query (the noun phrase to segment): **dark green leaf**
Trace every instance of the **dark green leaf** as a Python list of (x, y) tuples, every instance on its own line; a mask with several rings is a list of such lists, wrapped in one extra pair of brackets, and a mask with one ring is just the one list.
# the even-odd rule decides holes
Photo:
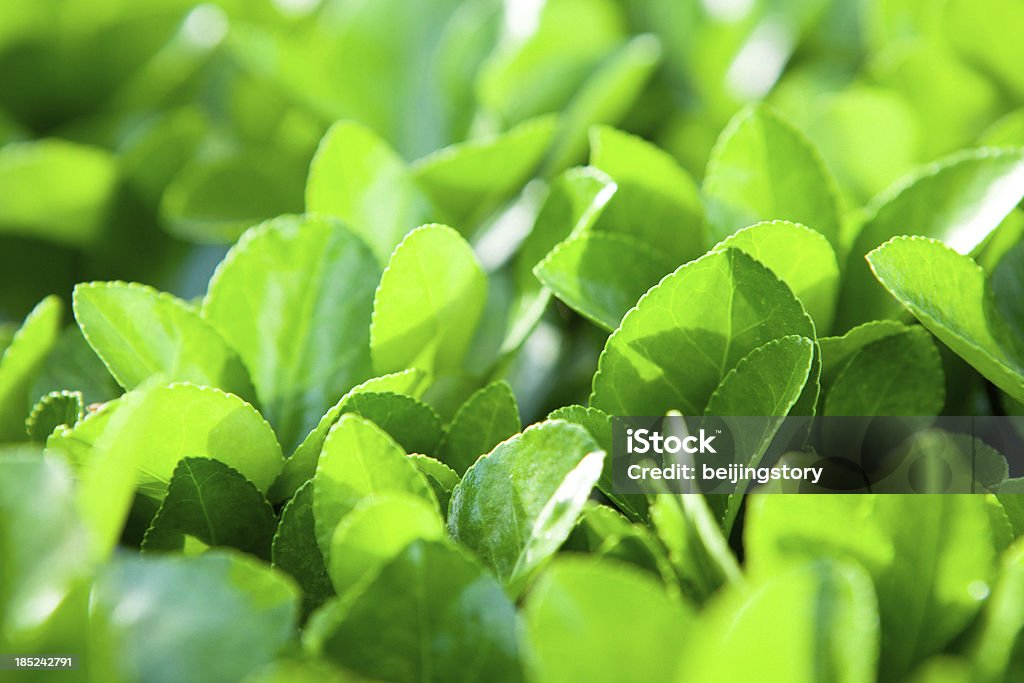
[(302, 608), (303, 619), (335, 594), (316, 537), (313, 507), (314, 496), (313, 491), (314, 485), (312, 481), (301, 486), (282, 511), (280, 521), (272, 545), (272, 556), (273, 566), (291, 575), (297, 582), (303, 593)]
[(521, 427), (517, 403), (510, 386), (503, 380), (488, 385), (477, 391), (459, 408), (450, 424), (439, 449), (440, 459), (458, 472), (464, 472), (482, 455), (489, 452), (500, 442), (519, 432)]

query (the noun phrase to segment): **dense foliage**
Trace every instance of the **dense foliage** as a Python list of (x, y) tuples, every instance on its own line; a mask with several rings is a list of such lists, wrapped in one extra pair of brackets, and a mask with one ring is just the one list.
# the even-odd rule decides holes
[(799, 0), (382, 0), (362, 1), (16, 0), (0, 5), (0, 598), (0, 654), (77, 654), (78, 670), (49, 672), (57, 681), (808, 681), (1002, 681), (1024, 677), (1024, 482), (995, 471), (987, 495), (627, 496), (610, 487), (611, 415), (1011, 415), (1024, 413), (1024, 160), (1024, 4), (1018, 0)]

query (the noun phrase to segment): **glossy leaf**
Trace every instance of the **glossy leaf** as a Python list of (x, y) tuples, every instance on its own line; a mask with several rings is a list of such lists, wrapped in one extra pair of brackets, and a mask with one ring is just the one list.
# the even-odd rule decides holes
[[(430, 373), (441, 373), (459, 370), (483, 310), (487, 287), (486, 278), (468, 244), (453, 229), (440, 225), (430, 225), (416, 229), (397, 247), (382, 277), (374, 298), (370, 342), (374, 369), (379, 373), (388, 373), (415, 367)], [(444, 268), (438, 271), (435, 266), (442, 263)]]
[(904, 306), (941, 341), (988, 379), (1017, 400), (1024, 400), (1024, 355), (1008, 328), (1008, 324), (996, 307), (984, 273), (973, 260), (934, 240), (910, 237), (894, 239), (869, 254), (868, 260), (875, 275), (896, 300)]
[(73, 304), (75, 317), (86, 339), (123, 388), (131, 390), (147, 383), (151, 385), (182, 381), (218, 388), (251, 399), (253, 392), (247, 372), (237, 355), (214, 329), (191, 307), (180, 299), (139, 284), (115, 282), (78, 284), (74, 289)]
[(313, 505), (317, 540), (328, 561), (332, 538), (337, 524), (356, 507), (363, 498), (375, 493), (403, 492), (421, 497), (436, 507), (436, 497), (424, 476), (414, 464), (406, 458), (404, 451), (386, 434), (370, 422), (352, 415), (344, 415), (331, 430), (324, 444), (314, 478)]
[(439, 450), (441, 460), (458, 472), (465, 472), (480, 456), (489, 452), (500, 442), (519, 432), (521, 428), (518, 407), (510, 386), (503, 380), (488, 385), (475, 392), (458, 410), (447, 430)]
[(703, 191), (708, 208), (708, 221), (712, 239), (721, 240), (743, 227), (762, 221), (779, 219), (803, 224), (820, 233), (838, 250), (839, 245), (840, 211), (834, 183), (817, 151), (795, 127), (772, 110), (762, 105), (750, 107), (737, 114), (722, 133), (709, 161)]
[(501, 444), (467, 471), (454, 493), (450, 504), (448, 525), (450, 536), (472, 549), (500, 579), (517, 590), (534, 570), (548, 558), (568, 536), (582, 507), (601, 473), (604, 453), (583, 428), (559, 420), (540, 424)]
[(608, 331), (614, 330), (627, 312), (647, 290), (673, 269), (673, 263), (657, 250), (638, 240), (614, 233), (589, 232), (559, 244), (535, 269), (538, 279), (561, 300), (578, 312)]
[(303, 637), (307, 647), (349, 670), (372, 678), (405, 683), (420, 682), (465, 682), (485, 680), (499, 683), (523, 680), (518, 661), (515, 609), (498, 582), (459, 549), (442, 542), (417, 541), (408, 546), (351, 600), (330, 603), (314, 616)]
[(840, 273), (834, 250), (824, 236), (799, 224), (782, 221), (770, 221), (745, 228), (723, 240), (714, 250), (734, 248), (745, 252), (767, 267), (786, 284), (801, 302), (814, 323), (818, 334), (824, 334), (832, 327), (839, 288)]
[(648, 292), (606, 342), (593, 383), (591, 405), (614, 415), (661, 415), (674, 408), (686, 415), (702, 414), (711, 394), (733, 366), (750, 351), (774, 339), (793, 334), (814, 338), (813, 324), (787, 287), (763, 266), (738, 250), (711, 253), (680, 268)]
[(284, 217), (270, 221), (248, 232), (233, 248), (214, 274), (201, 313), (239, 354), (250, 373), (262, 409), (286, 449), (290, 449), (345, 392), (371, 375), (368, 330), (373, 296), (381, 271), (365, 244), (339, 224), (325, 219)]
[(168, 485), (168, 491), (142, 543), (142, 551), (180, 551), (189, 543), (197, 541), (208, 547), (230, 547), (247, 552), (264, 559), (270, 559), (271, 541), (278, 523), (273, 510), (261, 492), (239, 472), (214, 459), (185, 457), (177, 464)]
[(838, 327), (843, 330), (875, 318), (895, 317), (899, 308), (873, 278), (864, 256), (891, 238), (900, 235), (917, 235), (941, 241), (959, 253), (967, 254), (976, 249), (1024, 197), (1024, 152), (1017, 150), (983, 150), (959, 153), (902, 181), (875, 199), (868, 208), (869, 216), (853, 242), (847, 260), (846, 277), (840, 301)]
[(391, 253), (406, 234), (429, 217), (430, 205), (403, 159), (369, 128), (352, 121), (342, 121), (332, 126), (325, 135), (312, 161), (306, 187), (306, 211), (340, 218), (371, 246), (380, 263), (386, 263)]

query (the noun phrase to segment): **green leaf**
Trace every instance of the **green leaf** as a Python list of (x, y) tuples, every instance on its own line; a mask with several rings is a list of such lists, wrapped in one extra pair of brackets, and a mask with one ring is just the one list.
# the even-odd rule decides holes
[(76, 285), (73, 295), (73, 308), (76, 319), (87, 341), (121, 386), (129, 390), (147, 383), (160, 384), (182, 381), (219, 388), (247, 399), (252, 398), (253, 390), (246, 370), (235, 352), (231, 350), (220, 335), (190, 306), (176, 297), (139, 284), (118, 282), (96, 282)]
[(269, 149), (246, 149), (223, 154), (194, 158), (180, 170), (164, 191), (160, 205), (161, 220), (169, 232), (185, 240), (206, 244), (231, 244), (249, 228), (272, 217), (301, 211), (303, 204), (302, 168), (283, 154)]
[(317, 539), (321, 549), (328, 559), (335, 527), (364, 497), (377, 493), (402, 492), (420, 496), (436, 507), (437, 502), (433, 491), (422, 473), (406, 456), (405, 452), (384, 432), (367, 420), (353, 415), (343, 415), (329, 433), (318, 462), (314, 479), (313, 504)]
[(412, 166), (413, 177), (442, 213), (446, 222), (456, 227), (462, 234), (470, 235), (480, 221), (521, 188), (538, 167), (553, 138), (557, 125), (556, 116), (543, 116), (522, 123), (498, 135), (469, 141), (443, 148), (415, 162)]
[(554, 553), (570, 533), (578, 515), (601, 473), (604, 453), (582, 427), (559, 421), (550, 421), (529, 428), (520, 435), (502, 443), (468, 470), (454, 493), (450, 504), (448, 525), (450, 536), (472, 549), (516, 593), (532, 572)]
[(898, 333), (887, 335), (863, 346), (844, 362), (825, 392), (823, 414), (853, 416), (937, 415), (944, 405), (945, 381), (940, 355), (930, 334), (922, 328), (914, 327)]
[(615, 415), (662, 415), (675, 408), (685, 415), (702, 415), (709, 397), (731, 368), (752, 350), (772, 340), (794, 334), (810, 338), (814, 336), (813, 324), (788, 288), (766, 268), (738, 250), (711, 253), (676, 270), (648, 292), (626, 316), (605, 345), (593, 383), (591, 405)]
[(990, 234), (1024, 197), (1024, 150), (982, 150), (958, 153), (903, 180), (872, 201), (868, 208), (868, 217), (849, 250), (846, 266), (846, 279), (840, 298), (838, 327), (843, 330), (872, 319), (897, 316), (899, 308), (872, 277), (864, 256), (894, 236), (910, 234), (940, 240), (959, 253), (968, 254), (980, 246)]
[(809, 558), (843, 558), (859, 562), (871, 575), (877, 592), (881, 626), (881, 669), (891, 680), (901, 680), (914, 663), (943, 649), (973, 619), (988, 591), (994, 557), (992, 533), (985, 498), (977, 495), (775, 496), (753, 496), (749, 503), (745, 539), (750, 575), (768, 577), (784, 564)]
[(56, 343), (59, 333), (63, 306), (57, 297), (51, 296), (40, 302), (30, 313), (0, 357), (0, 443), (25, 440), (25, 421), (33, 401), (29, 395), (33, 382), (42, 369), (47, 355)]
[(652, 532), (644, 525), (630, 522), (623, 514), (608, 506), (588, 501), (580, 515), (578, 523), (561, 551), (579, 551), (631, 565), (644, 570), (665, 584), (673, 595), (678, 595), (677, 582), (664, 550)]
[(430, 213), (430, 203), (418, 186), (407, 164), (390, 146), (370, 129), (353, 121), (342, 121), (333, 125), (324, 136), (312, 161), (306, 186), (306, 210), (339, 218), (370, 244), (380, 263), (386, 263), (391, 253), (409, 231), (426, 221)]
[(489, 452), (500, 442), (519, 432), (521, 428), (518, 407), (510, 386), (504, 381), (496, 381), (478, 390), (458, 409), (447, 430), (439, 450), (439, 458), (457, 472), (464, 473), (480, 456)]
[(442, 374), (459, 370), (481, 316), (486, 298), (487, 280), (469, 245), (451, 228), (439, 225), (418, 227), (397, 247), (382, 277), (374, 298), (370, 340), (374, 369), (381, 374), (415, 367), (430, 373)]
[(971, 259), (936, 241), (917, 237), (900, 237), (892, 240), (870, 253), (867, 258), (873, 272), (886, 289), (941, 341), (988, 379), (1019, 401), (1024, 401), (1024, 355), (1007, 328), (1008, 324), (996, 307), (983, 270)]
[(352, 599), (330, 603), (313, 617), (303, 636), (306, 647), (353, 672), (375, 679), (407, 683), (492, 681), (514, 683), (522, 680), (518, 659), (515, 609), (499, 584), (483, 569), (465, 555), (463, 551), (444, 542), (417, 541), (408, 546)]
[(42, 397), (32, 409), (26, 421), (26, 430), (30, 440), (37, 442), (45, 442), (47, 438), (56, 428), (61, 426), (72, 427), (84, 417), (84, 407), (81, 392), (58, 391), (48, 394)]
[(839, 268), (833, 248), (824, 236), (802, 225), (785, 221), (771, 221), (754, 225), (736, 232), (714, 247), (715, 252), (730, 247), (745, 252), (767, 267), (784, 282), (801, 302), (814, 323), (818, 333), (822, 334), (831, 329), (839, 290)]
[(408, 453), (433, 454), (443, 436), (441, 420), (432, 408), (412, 397), (398, 393), (384, 392), (360, 391), (352, 394), (346, 402), (342, 412), (357, 415), (373, 422), (387, 433)]
[(538, 279), (560, 299), (582, 315), (609, 331), (617, 328), (625, 313), (636, 304), (637, 300), (666, 274), (673, 270), (673, 262), (654, 248), (636, 239), (615, 233), (589, 232), (561, 243), (533, 269)]
[[(736, 364), (723, 379), (710, 398), (703, 414), (710, 416), (763, 416), (761, 420), (746, 419), (738, 428), (729, 430), (734, 434), (736, 452), (746, 454), (746, 460), (738, 464), (754, 467), (759, 466), (764, 455), (782, 425), (784, 418), (797, 403), (808, 381), (814, 362), (814, 343), (809, 339), (798, 336), (787, 336), (767, 343), (753, 350)], [(726, 533), (730, 532), (738, 514), (745, 491), (745, 485), (741, 483), (735, 491), (729, 494), (722, 522)]]
[(406, 394), (414, 394), (424, 378), (424, 372), (414, 369), (372, 378), (354, 387), (324, 414), (316, 426), (304, 439), (285, 463), (284, 471), (271, 489), (270, 498), (272, 502), (279, 502), (289, 497), (301, 486), (314, 475), (317, 462), (325, 440), (331, 428), (347, 409), (353, 396), (363, 392)]
[(879, 637), (875, 601), (870, 581), (857, 566), (821, 562), (804, 564), (764, 576), (748, 585), (739, 584), (726, 593), (693, 624), (676, 681), (699, 680), (703, 681), (782, 680), (793, 683), (812, 683), (825, 680), (843, 683), (867, 683), (875, 680)]
[(77, 522), (74, 504), (72, 476), (61, 462), (43, 457), (36, 448), (19, 447), (0, 450), (0, 555), (4, 572), (0, 587), (0, 643), (7, 646), (29, 636), (49, 618), (69, 594), (75, 581), (87, 574), (89, 559), (89, 540)]
[[(185, 457), (198, 457), (214, 459), (238, 471), (262, 493), (266, 492), (284, 464), (280, 449), (270, 427), (253, 407), (237, 397), (211, 388), (182, 383), (131, 392), (91, 415), (71, 429), (53, 434), (47, 442), (48, 449), (64, 454), (75, 467), (88, 467), (93, 460), (120, 462), (135, 470), (140, 493), (157, 500), (163, 499), (177, 464)], [(95, 500), (97, 506), (106, 507), (101, 500)]]
[(721, 240), (743, 227), (762, 221), (780, 219), (802, 224), (822, 234), (835, 249), (839, 250), (840, 211), (834, 182), (815, 148), (794, 126), (765, 105), (754, 105), (745, 109), (735, 116), (720, 136), (708, 164), (703, 190), (708, 209), (708, 221), (712, 239)]
[(42, 139), (37, 141), (9, 144), (0, 149), (0, 234), (12, 234), (43, 239), (49, 242), (72, 247), (84, 247), (95, 243), (105, 233), (107, 216), (117, 183), (117, 166), (111, 154), (101, 149), (56, 139)]
[(662, 51), (660, 42), (653, 34), (642, 34), (632, 38), (602, 62), (581, 86), (566, 107), (558, 140), (546, 164), (549, 173), (560, 171), (572, 165), (584, 156), (587, 144), (587, 133), (594, 125), (607, 124), (616, 125), (630, 112), (661, 61)]
[(336, 591), (343, 596), (366, 578), (374, 574), (416, 540), (441, 540), (445, 538), (445, 527), (436, 507), (420, 498), (404, 494), (385, 494), (367, 497), (339, 522), (332, 536), (328, 572)]
[(993, 147), (1001, 147), (1024, 146), (1024, 107), (1010, 112), (998, 119), (984, 131), (978, 142), (980, 146)]
[(741, 581), (740, 568), (704, 496), (687, 494), (674, 496), (663, 494), (655, 497), (650, 512), (655, 531), (668, 552), (668, 557), (682, 586), (684, 594), (698, 603), (702, 603), (721, 587)]
[(107, 670), (109, 677), (118, 680), (152, 680), (160, 683), (185, 680), (236, 681), (274, 659), (295, 636), (299, 595), (294, 585), (283, 575), (254, 560), (233, 553), (213, 552), (196, 557), (123, 558), (104, 568), (91, 593), (89, 636), (92, 643), (90, 669)]
[(1002, 557), (999, 574), (982, 614), (978, 629), (969, 649), (976, 676), (975, 680), (989, 682), (1012, 680), (1024, 672), (1024, 664), (1020, 660), (1018, 644), (1024, 625), (1024, 554), (1024, 545), (1019, 540)]
[(501, 351), (508, 353), (518, 349), (534, 329), (544, 313), (550, 300), (550, 292), (542, 286), (533, 273), (533, 269), (560, 241), (582, 233), (595, 223), (616, 191), (616, 185), (607, 175), (593, 168), (572, 168), (557, 176), (551, 183), (530, 232), (523, 241), (511, 267), (517, 296), (512, 307), (511, 322)]
[[(550, 420), (562, 420), (582, 426), (591, 436), (602, 450), (608, 453), (612, 453), (612, 424), (610, 416), (597, 408), (587, 408), (577, 405), (569, 405), (552, 411), (546, 418)], [(603, 470), (597, 484), (600, 491), (630, 518), (636, 521), (646, 520), (648, 504), (646, 496), (615, 493), (612, 481), (611, 458), (605, 458)]]
[(335, 594), (318, 544), (315, 530), (313, 482), (309, 482), (301, 486), (282, 511), (279, 525), (273, 539), (271, 555), (274, 567), (288, 573), (296, 580), (302, 591), (302, 613), (303, 619)]
[(342, 394), (371, 375), (368, 332), (373, 294), (381, 273), (368, 247), (340, 224), (325, 219), (282, 217), (252, 229), (233, 247), (212, 278), (201, 312), (241, 356), (250, 373), (263, 411), (285, 448), (290, 450)]
[(178, 463), (170, 480), (167, 493), (142, 543), (142, 551), (180, 551), (194, 539), (210, 547), (231, 547), (270, 560), (271, 541), (276, 529), (277, 521), (273, 510), (261, 492), (239, 472), (217, 460), (187, 457)]
[(840, 337), (819, 337), (822, 359), (821, 383), (825, 394), (841, 370), (865, 347), (874, 342), (889, 336), (907, 332), (912, 328), (895, 320), (877, 320), (857, 326)]
[(407, 456), (419, 470), (423, 473), (438, 499), (439, 507), (442, 512), (447, 511), (452, 492), (460, 480), (459, 474), (442, 462), (422, 454), (412, 453)]
[(671, 679), (680, 662), (679, 643), (665, 635), (690, 632), (693, 618), (688, 609), (670, 596), (662, 586), (648, 576), (628, 567), (595, 558), (556, 559), (544, 572), (530, 591), (524, 609), (525, 634), (529, 644), (529, 667), (534, 681), (555, 683), (573, 680), (615, 683), (662, 681)]
[(673, 267), (699, 256), (705, 248), (704, 208), (697, 186), (691, 177), (670, 154), (643, 139), (607, 126), (598, 126), (590, 129), (591, 165), (607, 173), (617, 184), (615, 196), (597, 223), (595, 229), (619, 232), (636, 238), (661, 251), (661, 259), (669, 261)]
[(1024, 336), (1024, 241), (1017, 244), (1006, 252), (992, 272), (990, 279), (990, 285), (997, 307), (1016, 334)]

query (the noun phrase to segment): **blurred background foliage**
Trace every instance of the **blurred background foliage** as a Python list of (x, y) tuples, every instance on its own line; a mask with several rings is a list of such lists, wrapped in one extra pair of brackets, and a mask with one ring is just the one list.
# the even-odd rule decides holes
[[(351, 119), (373, 130), (409, 163), (455, 142), (487, 137), (545, 113), (560, 113), (553, 142), (522, 195), (461, 217), (485, 264), (497, 269), (510, 252), (502, 240), (486, 239), (494, 225), (519, 236), (533, 224), (538, 187), (566, 168), (586, 161), (588, 127), (607, 122), (655, 141), (674, 155), (699, 183), (716, 137), (731, 116), (747, 102), (766, 99), (809, 134), (835, 175), (849, 215), (908, 170), (967, 146), (1024, 144), (1024, 43), (1015, 35), (1024, 22), (1024, 4), (1016, 0), (552, 0), (227, 0), (197, 4), (189, 0), (6, 0), (0, 14), (0, 323), (18, 321), (47, 293), (67, 298), (75, 281), (122, 279), (143, 282), (190, 299), (202, 294), (212, 269), (244, 229), (270, 216), (304, 211), (308, 166), (324, 133), (335, 120)], [(585, 325), (583, 352), (561, 353), (563, 383), (575, 364), (587, 382), (603, 337)]]

